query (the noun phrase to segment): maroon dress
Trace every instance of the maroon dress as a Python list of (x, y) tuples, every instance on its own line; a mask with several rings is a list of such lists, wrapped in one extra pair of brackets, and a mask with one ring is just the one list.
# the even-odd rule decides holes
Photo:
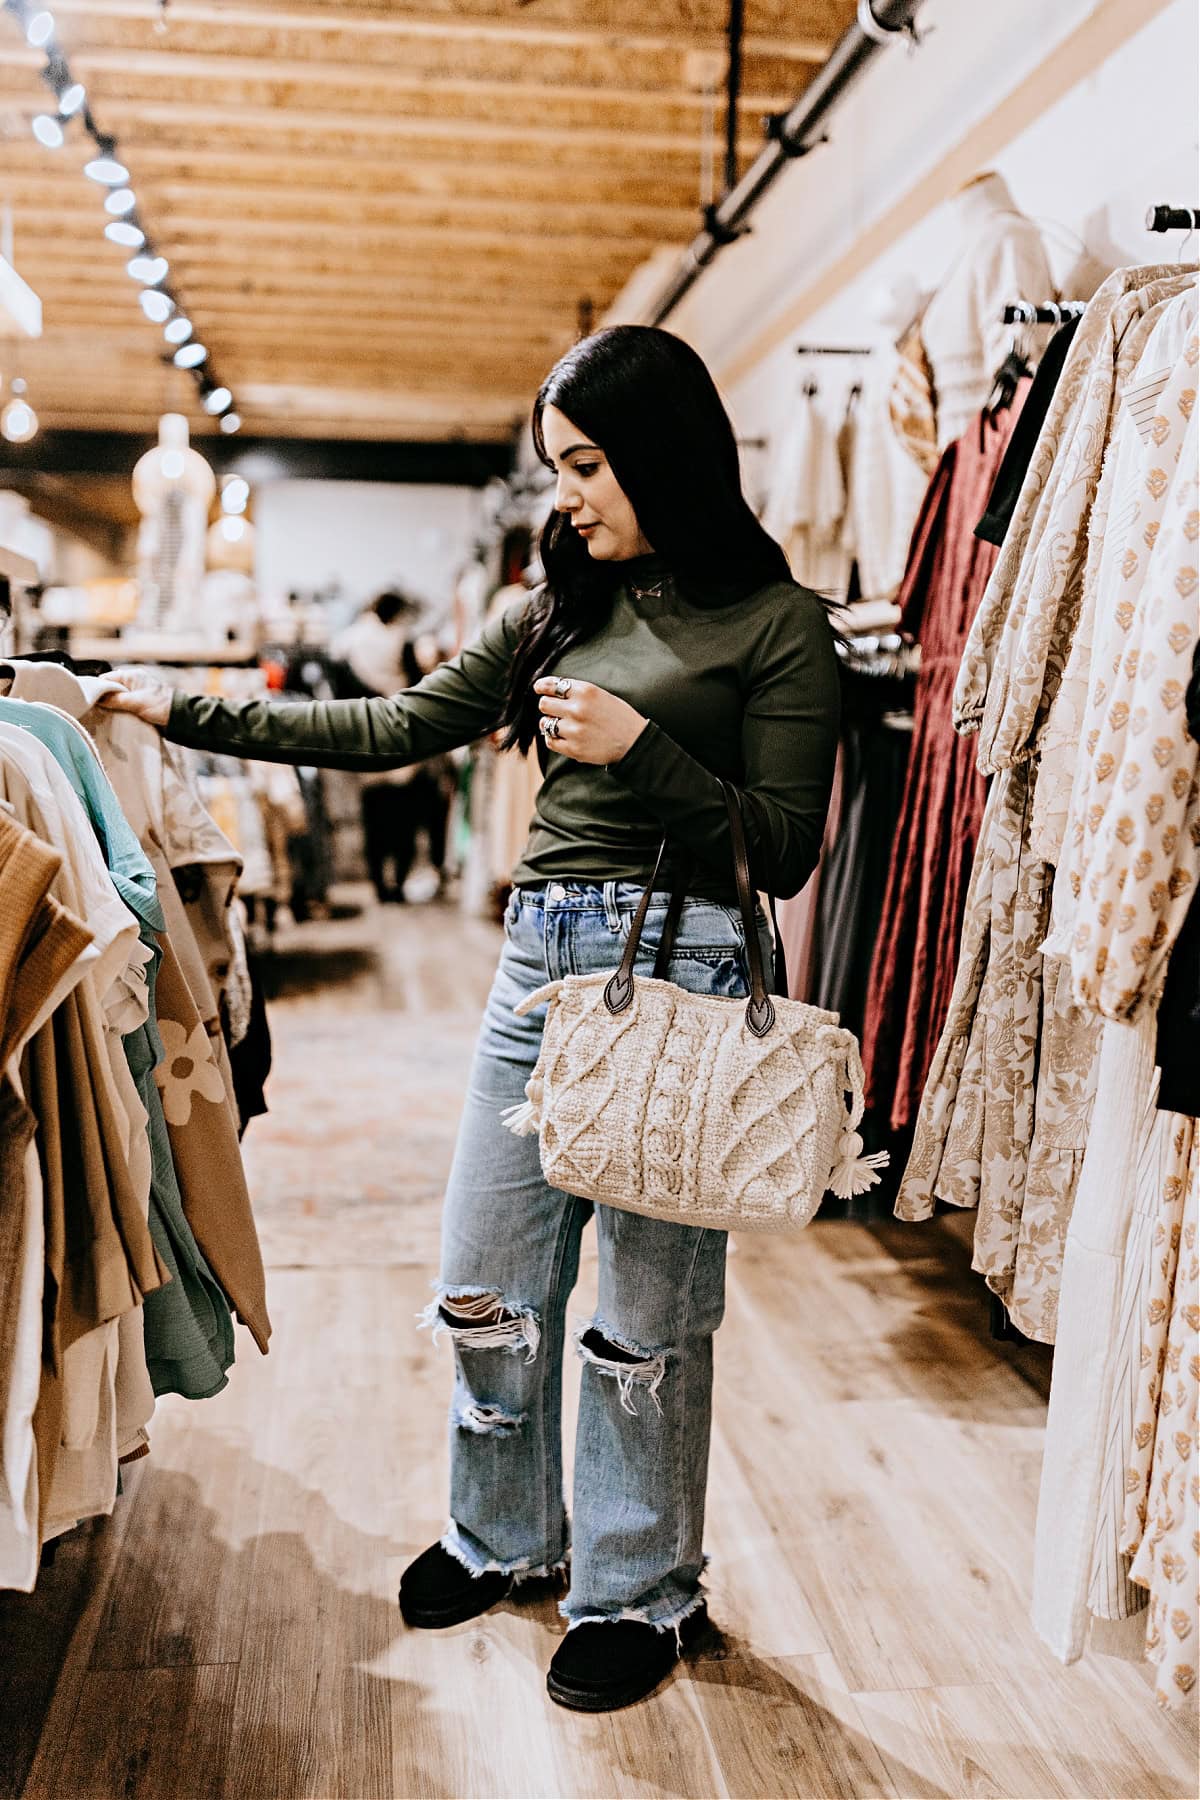
[(901, 629), (921, 643), (921, 663), (914, 704), (914, 729), (904, 795), (870, 975), (862, 1041), (868, 1106), (886, 1112), (893, 1130), (912, 1124), (951, 999), (963, 913), (985, 798), (985, 784), (975, 765), (975, 737), (959, 738), (952, 725), (953, 692), (966, 638), (999, 550), (973, 534), (987, 507), (993, 482), (1029, 384), (1023, 380), (1012, 405), (993, 419), (981, 414), (939, 460), (915, 526), (899, 600), (903, 615)]

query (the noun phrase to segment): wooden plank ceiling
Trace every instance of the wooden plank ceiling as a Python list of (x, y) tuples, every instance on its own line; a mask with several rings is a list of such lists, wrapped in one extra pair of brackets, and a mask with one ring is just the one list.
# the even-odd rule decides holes
[[(84, 82), (100, 129), (116, 135), (147, 227), (250, 434), (489, 441), (509, 436), (550, 363), (575, 337), (581, 299), (602, 314), (636, 267), (660, 246), (685, 244), (697, 228), (706, 140), (705, 70), (723, 84), (726, 0), (388, 0), (342, 5), (293, 0), (94, 0), (48, 0), (74, 77)], [(48, 104), (40, 52), (28, 48), (12, 15), (0, 12), (0, 202), (12, 206), (16, 264), (45, 302), (45, 337), (21, 353), (31, 399), (46, 427), (147, 431), (168, 405), (186, 409), (198, 433), (215, 429), (199, 410), (193, 383), (163, 363), (161, 331), (143, 319), (121, 249), (103, 239), (103, 192), (80, 173), (93, 148), (77, 121), (57, 152), (34, 141), (29, 121)], [(784, 106), (804, 87), (854, 13), (854, 0), (747, 0), (740, 154), (744, 167), (762, 146), (761, 115)], [(721, 169), (724, 102), (719, 95), (711, 151)]]

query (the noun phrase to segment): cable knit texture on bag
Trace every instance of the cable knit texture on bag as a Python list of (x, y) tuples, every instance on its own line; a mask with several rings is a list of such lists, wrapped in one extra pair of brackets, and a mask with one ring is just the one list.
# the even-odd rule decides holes
[(540, 1133), (543, 1170), (549, 1183), (577, 1196), (654, 1217), (711, 1228), (778, 1230), (807, 1224), (828, 1188), (847, 1196), (874, 1185), (886, 1156), (864, 1157), (856, 1128), (862, 1116), (862, 1074), (857, 1042), (832, 1013), (776, 997), (774, 1025), (761, 1039), (747, 1028), (745, 1002), (693, 994), (667, 981), (638, 976), (629, 1007), (614, 1016), (605, 1005), (606, 974), (568, 977), (529, 994), (517, 1010), (522, 1014), (549, 1000), (541, 1056), (527, 1087), (528, 1103), (505, 1117), (510, 1130)]

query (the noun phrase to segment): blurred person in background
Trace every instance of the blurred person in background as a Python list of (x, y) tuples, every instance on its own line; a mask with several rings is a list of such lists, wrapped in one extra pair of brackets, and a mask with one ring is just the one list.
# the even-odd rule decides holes
[[(373, 771), (362, 780), (362, 808), (365, 854), (370, 878), (380, 903), (404, 903), (406, 882), (414, 864), (418, 830), (427, 833), (430, 860), (441, 891), (445, 883), (446, 836), (449, 801), (444, 758), (438, 758), (396, 770)], [(416, 685), (440, 660), (434, 636), (414, 631), (422, 610), (418, 602), (395, 589), (379, 594), (331, 643), (331, 652), (346, 668), (339, 685), (339, 698), (386, 698)]]

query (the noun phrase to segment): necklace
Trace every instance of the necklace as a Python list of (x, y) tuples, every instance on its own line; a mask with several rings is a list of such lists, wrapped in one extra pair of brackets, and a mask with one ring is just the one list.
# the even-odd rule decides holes
[(664, 594), (665, 578), (649, 586), (640, 586), (632, 583), (632, 591), (635, 597), (640, 600), (651, 599), (661, 600)]

